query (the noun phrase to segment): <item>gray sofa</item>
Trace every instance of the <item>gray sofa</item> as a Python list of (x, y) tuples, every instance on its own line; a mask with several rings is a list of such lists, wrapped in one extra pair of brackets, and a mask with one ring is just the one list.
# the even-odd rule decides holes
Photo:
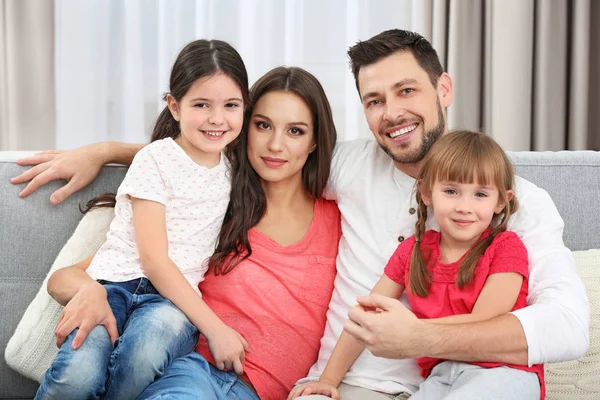
[[(24, 311), (35, 295), (60, 249), (66, 242), (82, 216), (78, 210), (78, 202), (84, 202), (97, 195), (116, 190), (126, 171), (125, 167), (113, 166), (105, 167), (94, 184), (73, 196), (60, 206), (52, 206), (49, 202), (49, 195), (63, 183), (53, 182), (26, 199), (16, 197), (23, 185), (17, 186), (10, 184), (9, 179), (25, 169), (12, 162), (18, 156), (14, 153), (0, 152), (0, 314), (2, 318), (0, 329), (0, 346), (2, 354)], [(583, 250), (600, 247), (600, 152), (578, 152), (521, 152), (510, 154), (518, 174), (547, 190), (552, 197), (565, 221), (564, 241), (571, 250)], [(0, 399), (30, 399), (35, 393), (38, 384), (9, 369), (2, 356), (0, 363)]]

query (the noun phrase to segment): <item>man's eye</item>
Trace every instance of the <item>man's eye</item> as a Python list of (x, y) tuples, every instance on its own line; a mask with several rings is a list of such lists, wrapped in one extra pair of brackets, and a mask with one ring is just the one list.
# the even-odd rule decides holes
[(407, 89), (403, 89), (402, 92), (404, 94), (410, 94), (414, 92), (414, 89), (410, 88), (405, 88)]

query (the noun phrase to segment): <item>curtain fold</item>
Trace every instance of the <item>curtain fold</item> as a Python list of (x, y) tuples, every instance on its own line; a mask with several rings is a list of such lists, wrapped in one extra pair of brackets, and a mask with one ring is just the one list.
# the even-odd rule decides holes
[(29, 150), (54, 148), (55, 142), (54, 64), (54, 2), (50, 0), (46, 1), (30, 0), (0, 0), (0, 150)]
[(501, 2), (490, 0), (432, 0), (432, 6), (430, 38), (454, 81), (455, 99), (449, 110), (449, 127), (482, 130), (490, 134), (507, 150), (540, 150), (587, 149), (600, 150), (600, 82), (597, 72), (600, 65), (600, 29), (590, 22), (600, 20), (600, 2), (588, 0), (505, 0)]

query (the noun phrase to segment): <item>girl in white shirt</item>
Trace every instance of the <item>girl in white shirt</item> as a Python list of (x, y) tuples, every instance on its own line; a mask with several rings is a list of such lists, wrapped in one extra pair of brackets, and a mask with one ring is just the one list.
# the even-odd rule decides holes
[[(88, 268), (88, 273), (103, 284), (115, 319), (118, 332), (108, 332), (104, 325), (74, 327), (40, 385), (35, 399), (133, 399), (164, 370), (171, 360), (193, 351), (200, 331), (206, 337), (218, 368), (234, 370), (242, 375), (245, 352), (249, 350), (247, 343), (239, 333), (225, 325), (202, 300), (198, 286), (208, 268), (205, 260), (212, 255), (228, 204), (231, 186), (228, 166), (223, 151), (241, 133), (248, 96), (248, 81), (246, 69), (240, 55), (227, 42), (198, 40), (187, 45), (177, 57), (170, 76), (170, 91), (165, 97), (167, 105), (158, 118), (152, 136), (152, 143), (138, 153), (116, 195), (115, 216), (105, 242)], [(69, 326), (72, 321), (61, 317), (58, 327)], [(81, 337), (90, 332), (83, 344)]]

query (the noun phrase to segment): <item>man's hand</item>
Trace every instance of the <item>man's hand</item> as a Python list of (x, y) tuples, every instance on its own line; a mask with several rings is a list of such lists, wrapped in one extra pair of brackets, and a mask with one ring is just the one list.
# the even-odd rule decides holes
[(30, 165), (35, 166), (30, 169), (11, 179), (11, 183), (18, 184), (29, 182), (27, 186), (20, 192), (19, 197), (26, 197), (42, 186), (54, 180), (62, 179), (68, 181), (65, 185), (53, 193), (50, 198), (51, 204), (58, 204), (75, 192), (87, 186), (95, 179), (106, 159), (107, 143), (99, 143), (67, 151), (53, 150), (36, 153), (32, 156), (18, 160), (17, 164), (24, 166)]
[(352, 335), (376, 356), (394, 359), (415, 358), (424, 356), (421, 339), (426, 328), (426, 324), (420, 320), (398, 300), (376, 294), (357, 298), (359, 306), (352, 308), (349, 312), (349, 319), (344, 326), (345, 331)]
[(220, 370), (233, 370), (239, 375), (243, 375), (243, 365), (245, 362), (245, 353), (250, 351), (249, 345), (246, 341), (238, 332), (224, 324), (204, 333), (208, 341), (210, 351), (215, 361), (215, 366)]
[(340, 395), (337, 387), (327, 382), (315, 381), (295, 386), (290, 393), (287, 400), (292, 400), (296, 398), (301, 396), (316, 395), (318, 394), (327, 396), (334, 400), (340, 400)]
[(79, 328), (78, 332), (72, 343), (72, 348), (75, 350), (80, 347), (92, 329), (98, 325), (103, 325), (109, 333), (110, 339), (113, 344), (117, 340), (119, 336), (114, 315), (107, 300), (107, 296), (106, 289), (97, 282), (93, 282), (82, 287), (65, 307), (59, 317), (55, 331), (57, 347), (61, 347), (70, 333)]

